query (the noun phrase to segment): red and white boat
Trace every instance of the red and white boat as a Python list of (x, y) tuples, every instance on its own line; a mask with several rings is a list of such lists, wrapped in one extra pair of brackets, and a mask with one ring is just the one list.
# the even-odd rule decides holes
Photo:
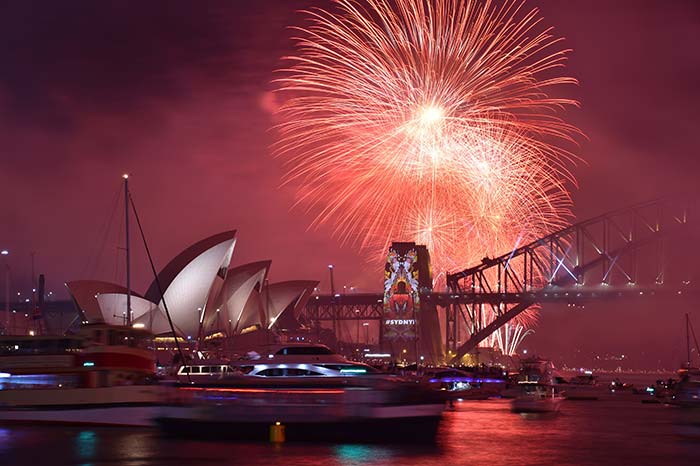
[(85, 324), (80, 329), (79, 334), (68, 336), (0, 336), (0, 422), (55, 423), (110, 425), (150, 426), (166, 389), (155, 384), (155, 357), (151, 347), (152, 334), (142, 329), (104, 324)]

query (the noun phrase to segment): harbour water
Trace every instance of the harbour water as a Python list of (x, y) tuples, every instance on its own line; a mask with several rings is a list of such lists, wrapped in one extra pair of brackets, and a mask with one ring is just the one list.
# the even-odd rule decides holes
[(63, 465), (222, 465), (368, 466), (373, 465), (579, 465), (700, 465), (700, 432), (691, 437), (678, 423), (681, 410), (657, 404), (643, 404), (638, 396), (623, 396), (609, 400), (564, 402), (559, 413), (551, 415), (520, 415), (511, 413), (509, 400), (464, 401), (456, 403), (453, 410), (446, 411), (436, 444), (431, 446), (393, 445), (286, 443), (282, 444), (213, 442), (164, 438), (155, 429), (12, 426), (0, 426), (0, 465), (24, 466)]

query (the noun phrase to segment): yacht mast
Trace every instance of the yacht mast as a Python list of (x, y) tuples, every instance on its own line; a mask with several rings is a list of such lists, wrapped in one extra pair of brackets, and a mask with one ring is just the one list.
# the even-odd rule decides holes
[(127, 289), (126, 312), (126, 325), (131, 325), (131, 291), (130, 260), (130, 246), (129, 223), (129, 203), (128, 174), (123, 175), (124, 182), (125, 204), (125, 221), (126, 243), (126, 285)]
[(690, 314), (686, 313), (686, 329), (687, 351), (687, 367), (690, 368), (691, 366), (691, 359), (690, 338), (690, 326), (689, 315)]

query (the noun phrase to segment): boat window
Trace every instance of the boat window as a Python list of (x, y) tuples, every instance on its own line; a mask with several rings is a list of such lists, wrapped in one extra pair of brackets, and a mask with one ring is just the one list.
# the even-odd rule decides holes
[(222, 367), (220, 366), (212, 366), (211, 368), (211, 372), (214, 373), (218, 373), (222, 371)]
[(319, 376), (323, 374), (309, 370), (294, 368), (289, 368), (285, 369), (277, 368), (269, 368), (271, 369), (266, 369), (258, 373), (259, 376), (274, 377), (304, 376)]
[(37, 354), (42, 354), (46, 355), (53, 354), (63, 354), (73, 352), (82, 347), (82, 339), (78, 338), (56, 338), (52, 337), (44, 338), (40, 337), (18, 338), (8, 338), (0, 337), (0, 355)]
[(369, 365), (359, 364), (315, 364), (321, 367), (332, 370), (337, 371), (343, 374), (352, 374), (375, 373), (379, 371)]
[(319, 346), (296, 346), (294, 347), (287, 347), (283, 348), (276, 352), (277, 355), (329, 355), (336, 354), (327, 347)]
[(180, 368), (179, 373), (184, 374), (190, 373), (190, 369), (192, 369), (188, 366), (184, 366)]
[(208, 366), (202, 366), (201, 369), (201, 373), (210, 373), (210, 367)]
[(191, 371), (191, 373), (200, 373), (200, 367), (198, 366), (192, 366)]
[(285, 374), (288, 376), (314, 376), (321, 375), (320, 373), (309, 370), (292, 368), (290, 369), (286, 369), (287, 373)]

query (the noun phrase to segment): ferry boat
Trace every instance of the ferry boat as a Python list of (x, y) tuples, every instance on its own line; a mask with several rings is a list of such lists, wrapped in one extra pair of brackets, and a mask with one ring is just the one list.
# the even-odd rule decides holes
[(364, 364), (350, 361), (320, 345), (281, 345), (265, 352), (258, 360), (232, 362), (231, 366), (240, 368), (239, 374), (211, 380), (207, 383), (181, 384), (178, 388), (179, 405), (163, 407), (157, 421), (165, 434), (243, 440), (266, 440), (271, 425), (285, 425), (287, 440), (393, 442), (434, 441), (444, 407), (444, 399), (427, 386), (393, 375), (383, 374)]
[(153, 335), (142, 329), (104, 324), (83, 324), (76, 336), (0, 336), (0, 422), (54, 423), (143, 426), (153, 425), (152, 419), (163, 397), (163, 388), (155, 384), (155, 359), (150, 347)]
[(197, 384), (218, 383), (219, 379), (227, 378), (229, 382), (237, 376), (288, 378), (303, 377), (337, 377), (379, 373), (375, 368), (363, 363), (350, 361), (335, 353), (326, 346), (318, 344), (314, 345), (310, 344), (293, 343), (269, 345), (258, 351), (251, 351), (243, 358), (221, 361), (205, 359), (180, 366), (176, 373), (178, 382), (186, 382), (190, 384)]

